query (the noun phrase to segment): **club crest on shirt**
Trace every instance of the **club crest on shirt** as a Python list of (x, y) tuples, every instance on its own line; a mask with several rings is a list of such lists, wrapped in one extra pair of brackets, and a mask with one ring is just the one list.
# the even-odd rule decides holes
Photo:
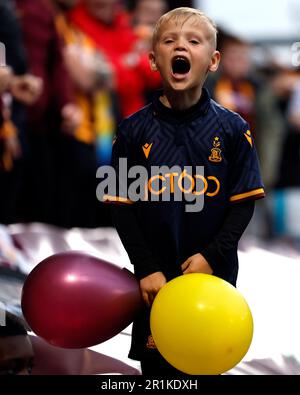
[(221, 141), (220, 143), (220, 138), (216, 136), (213, 140), (213, 148), (211, 148), (211, 153), (208, 159), (212, 162), (220, 162), (222, 161), (222, 157), (221, 154), (222, 150), (220, 149)]

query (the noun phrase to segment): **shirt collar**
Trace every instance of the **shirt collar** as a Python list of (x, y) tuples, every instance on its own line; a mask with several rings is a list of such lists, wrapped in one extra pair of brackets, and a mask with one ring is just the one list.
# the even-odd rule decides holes
[(187, 109), (179, 111), (165, 106), (160, 100), (161, 95), (162, 97), (163, 91), (161, 90), (156, 92), (152, 103), (154, 116), (155, 116), (173, 123), (191, 121), (198, 117), (207, 113), (210, 103), (211, 99), (209, 93), (206, 88), (203, 87), (201, 97), (197, 103), (191, 107)]

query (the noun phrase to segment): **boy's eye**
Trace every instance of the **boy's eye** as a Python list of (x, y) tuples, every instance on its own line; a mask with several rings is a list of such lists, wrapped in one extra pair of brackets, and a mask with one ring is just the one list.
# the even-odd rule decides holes
[(194, 39), (190, 40), (190, 44), (191, 43), (195, 45), (199, 44), (199, 41)]
[(163, 41), (165, 42), (163, 43), (168, 43), (166, 44), (171, 43), (175, 40), (169, 39), (167, 39)]

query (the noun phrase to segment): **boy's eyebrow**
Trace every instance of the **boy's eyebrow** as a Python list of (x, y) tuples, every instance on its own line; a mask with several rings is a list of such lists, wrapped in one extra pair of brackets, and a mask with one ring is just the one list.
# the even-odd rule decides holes
[[(177, 36), (179, 33), (176, 31), (166, 31), (161, 34), (160, 38), (162, 38), (170, 36)], [(199, 36), (205, 36), (205, 34), (204, 33), (192, 30), (188, 31), (185, 31), (186, 36), (187, 35)]]

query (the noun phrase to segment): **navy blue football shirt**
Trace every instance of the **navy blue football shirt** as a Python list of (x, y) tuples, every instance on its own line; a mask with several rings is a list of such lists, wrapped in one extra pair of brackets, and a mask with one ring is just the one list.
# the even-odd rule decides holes
[[(105, 201), (116, 202), (132, 205), (142, 233), (150, 250), (160, 263), (160, 267), (168, 279), (182, 274), (180, 266), (188, 257), (200, 252), (210, 244), (222, 226), (230, 205), (249, 199), (257, 199), (264, 196), (264, 189), (260, 174), (257, 154), (248, 124), (237, 114), (222, 107), (212, 100), (207, 91), (203, 89), (200, 101), (192, 107), (183, 111), (176, 111), (163, 105), (157, 95), (151, 104), (124, 120), (119, 127), (112, 155), (112, 163), (117, 173), (121, 172), (119, 158), (127, 158), (127, 168), (138, 165), (146, 169), (148, 177), (144, 183), (145, 187), (143, 198), (135, 202), (129, 194), (132, 180), (121, 180), (116, 195), (108, 194), (104, 197)], [(213, 273), (235, 284), (238, 262), (236, 250), (228, 252), (231, 265)], [(183, 198), (181, 202), (174, 199), (175, 191), (179, 188), (183, 195), (186, 191), (191, 196), (204, 198), (202, 210), (191, 212), (186, 209), (190, 203)], [(172, 171), (156, 174), (151, 174), (153, 166), (167, 166)], [(164, 192), (169, 192), (170, 201), (163, 201)]]

